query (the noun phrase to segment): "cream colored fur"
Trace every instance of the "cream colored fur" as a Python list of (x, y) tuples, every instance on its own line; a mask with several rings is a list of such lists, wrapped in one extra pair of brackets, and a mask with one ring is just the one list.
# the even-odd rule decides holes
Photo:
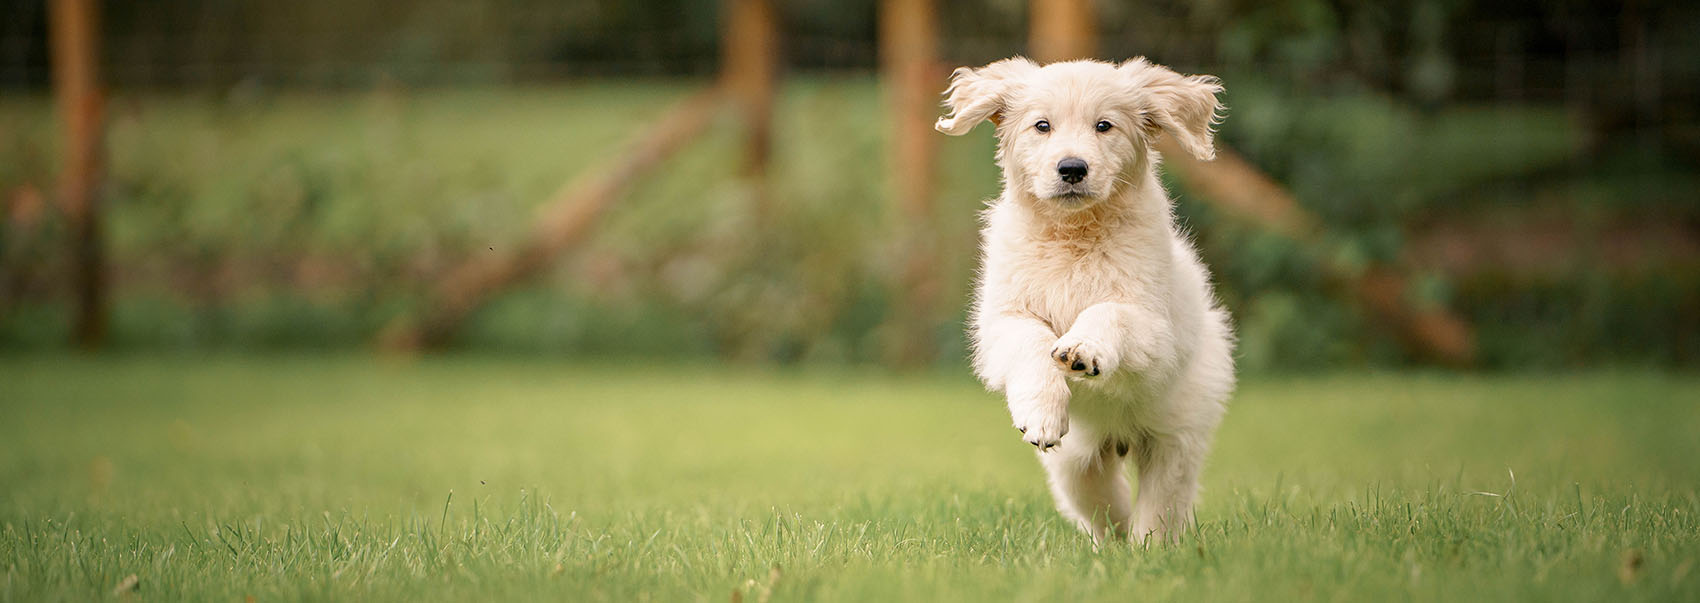
[[(1207, 270), (1172, 216), (1171, 203), (1156, 174), (1160, 158), (1151, 145), (1161, 136), (1171, 136), (1180, 148), (1201, 159), (1213, 158), (1212, 136), (1221, 85), (1209, 76), (1184, 76), (1140, 58), (1118, 64), (1079, 60), (1042, 66), (1015, 57), (975, 69), (956, 69), (946, 96), (951, 113), (936, 122), (939, 131), (960, 136), (985, 119), (997, 122), (997, 161), (1003, 171), (1004, 191), (984, 212), (982, 267), (972, 313), (973, 366), (988, 389), (1005, 394), (1015, 426), (1038, 451), (1060, 511), (1098, 541), (1125, 534), (1136, 542), (1173, 540), (1190, 525), (1201, 470), (1234, 384), (1230, 319), (1214, 298)], [(1078, 184), (1064, 181), (1057, 166), (1065, 157), (1084, 160), (1088, 171)], [(1133, 502), (1125, 464), (1130, 459), (1137, 467), (1139, 499)]]

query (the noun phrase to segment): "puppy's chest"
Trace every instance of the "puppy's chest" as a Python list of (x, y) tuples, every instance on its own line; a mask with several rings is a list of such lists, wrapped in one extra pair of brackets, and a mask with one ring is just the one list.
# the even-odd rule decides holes
[(1013, 304), (1046, 320), (1060, 333), (1066, 331), (1080, 313), (1092, 305), (1107, 301), (1127, 301), (1137, 287), (1137, 279), (1124, 256), (1102, 246), (1078, 242), (1059, 243), (1048, 242), (1027, 245), (1019, 249), (1011, 249), (1013, 256), (1004, 268), (1007, 272), (1005, 293)]

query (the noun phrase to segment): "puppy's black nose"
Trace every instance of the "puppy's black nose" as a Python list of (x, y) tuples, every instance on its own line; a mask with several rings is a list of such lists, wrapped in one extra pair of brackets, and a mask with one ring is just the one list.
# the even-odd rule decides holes
[(1088, 172), (1088, 164), (1082, 159), (1070, 157), (1060, 161), (1057, 168), (1060, 176), (1065, 182), (1072, 183), (1079, 183), (1084, 179)]

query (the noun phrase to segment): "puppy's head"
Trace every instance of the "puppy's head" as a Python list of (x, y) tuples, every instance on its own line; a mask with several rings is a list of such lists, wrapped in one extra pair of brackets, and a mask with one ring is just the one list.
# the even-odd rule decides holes
[(998, 159), (1008, 186), (1063, 209), (1082, 209), (1119, 193), (1130, 183), (1140, 183), (1149, 164), (1150, 146), (1162, 135), (1172, 136), (1180, 148), (1204, 161), (1214, 157), (1211, 128), (1218, 118), (1220, 82), (1211, 76), (1183, 76), (1139, 57), (1117, 65), (1094, 61), (1072, 61), (1042, 66), (1019, 56), (980, 67), (956, 69), (945, 95), (950, 114), (937, 120), (936, 129), (949, 135), (963, 135), (982, 121), (993, 120), (999, 137)]

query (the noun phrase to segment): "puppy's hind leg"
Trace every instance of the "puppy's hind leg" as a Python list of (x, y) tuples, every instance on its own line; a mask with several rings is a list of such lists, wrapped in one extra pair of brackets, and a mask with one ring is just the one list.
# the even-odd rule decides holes
[(1038, 455), (1048, 473), (1050, 486), (1059, 511), (1091, 537), (1095, 546), (1110, 538), (1125, 534), (1132, 517), (1131, 491), (1125, 469), (1124, 458), (1118, 454), (1115, 445), (1077, 433), (1068, 435), (1059, 449)]
[(1135, 448), (1139, 488), (1130, 537), (1135, 544), (1154, 543), (1175, 543), (1193, 520), (1193, 505), (1198, 490), (1200, 473), (1209, 445), (1208, 437), (1191, 434), (1165, 434), (1145, 437)]

